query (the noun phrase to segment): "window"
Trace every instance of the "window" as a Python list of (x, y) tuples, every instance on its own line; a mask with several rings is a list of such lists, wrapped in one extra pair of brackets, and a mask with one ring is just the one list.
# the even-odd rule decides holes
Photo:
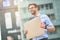
[(10, 0), (4, 0), (3, 3), (3, 7), (10, 6)]
[(51, 20), (55, 20), (55, 15), (53, 14), (47, 14), (50, 18)]
[(20, 15), (18, 11), (16, 11), (15, 14), (16, 19), (16, 23), (17, 27), (20, 27)]
[(49, 5), (48, 4), (45, 5), (47, 10), (48, 8), (49, 10)]
[(47, 3), (49, 4), (45, 4), (46, 9), (53, 9), (53, 4), (51, 3)]
[(53, 4), (51, 2), (49, 5), (50, 10), (51, 9), (53, 9)]
[(12, 13), (8, 12), (6, 13), (5, 14), (5, 19), (6, 29), (11, 29), (12, 27), (12, 23), (11, 14)]
[(42, 10), (44, 9), (44, 5), (39, 5), (41, 11)]
[(53, 9), (53, 3), (46, 3), (48, 4), (43, 4), (39, 5), (39, 10), (42, 10), (47, 9), (45, 10)]

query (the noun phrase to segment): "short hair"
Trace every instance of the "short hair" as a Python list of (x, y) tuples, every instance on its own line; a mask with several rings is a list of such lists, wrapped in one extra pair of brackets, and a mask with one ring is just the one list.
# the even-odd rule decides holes
[(33, 6), (38, 7), (38, 5), (36, 3), (32, 3), (27, 6), (30, 7), (31, 5), (35, 5)]

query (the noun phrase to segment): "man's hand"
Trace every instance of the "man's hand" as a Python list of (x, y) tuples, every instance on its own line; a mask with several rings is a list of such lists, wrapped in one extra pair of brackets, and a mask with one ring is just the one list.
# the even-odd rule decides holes
[(45, 25), (42, 21), (40, 27), (43, 28), (45, 28)]
[[(46, 29), (51, 32), (54, 32), (55, 31), (55, 27), (51, 26), (47, 26)], [(45, 25), (42, 21), (40, 27), (45, 29)]]
[(28, 31), (26, 30), (24, 30), (24, 34), (28, 34)]

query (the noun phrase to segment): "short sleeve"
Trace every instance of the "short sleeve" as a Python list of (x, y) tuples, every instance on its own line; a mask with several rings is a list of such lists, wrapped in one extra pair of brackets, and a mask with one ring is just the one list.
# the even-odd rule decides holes
[(45, 16), (45, 20), (44, 24), (47, 26), (54, 26), (51, 21), (49, 17), (46, 15)]

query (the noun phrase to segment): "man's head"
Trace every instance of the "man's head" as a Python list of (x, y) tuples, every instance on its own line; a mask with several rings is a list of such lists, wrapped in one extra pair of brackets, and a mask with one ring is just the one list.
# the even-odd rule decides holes
[(30, 13), (31, 11), (32, 15), (35, 15), (37, 13), (38, 9), (38, 5), (34, 3), (28, 5), (29, 11)]

